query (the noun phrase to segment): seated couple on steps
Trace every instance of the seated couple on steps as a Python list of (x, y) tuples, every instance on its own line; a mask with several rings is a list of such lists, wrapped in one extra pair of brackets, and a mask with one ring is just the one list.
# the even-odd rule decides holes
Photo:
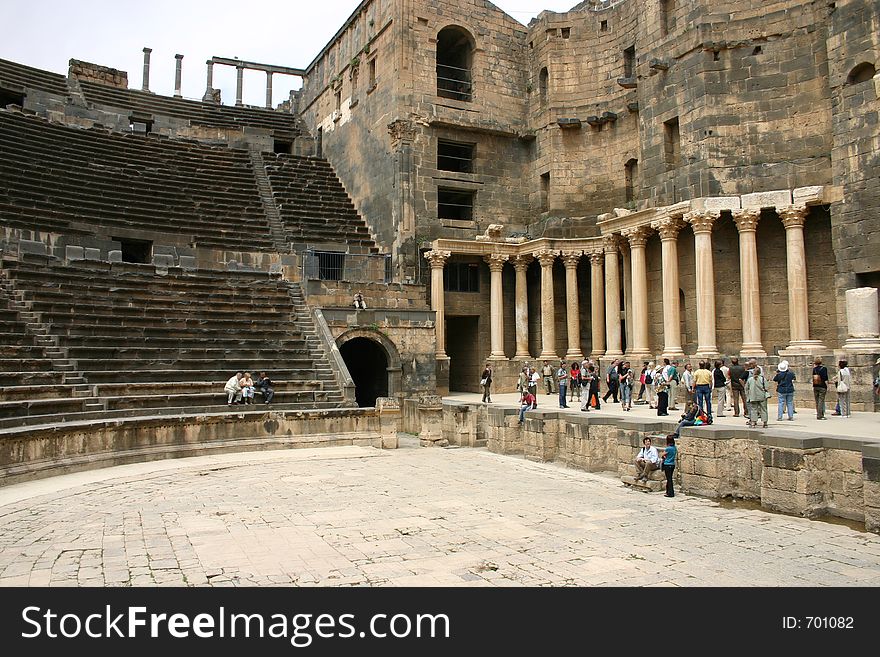
[(264, 399), (264, 404), (269, 404), (274, 397), (275, 392), (271, 381), (266, 372), (261, 372), (259, 380), (255, 383), (249, 372), (238, 372), (229, 379), (225, 385), (224, 390), (227, 394), (227, 406), (242, 404), (250, 405), (255, 403), (254, 398), (256, 388), (259, 388)]

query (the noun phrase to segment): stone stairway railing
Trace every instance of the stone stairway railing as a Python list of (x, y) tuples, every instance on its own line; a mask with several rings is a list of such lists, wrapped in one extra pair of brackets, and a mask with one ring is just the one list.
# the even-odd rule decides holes
[(334, 375), (338, 387), (342, 394), (344, 406), (356, 407), (355, 385), (327, 324), (319, 308), (310, 309), (306, 302), (299, 283), (291, 283), (289, 287), (291, 300), (296, 310), (296, 324), (306, 338), (310, 349), (320, 349)]
[(281, 254), (291, 251), (291, 246), (286, 237), (280, 212), (275, 202), (271, 183), (265, 168), (265, 162), (259, 149), (252, 146), (249, 150), (254, 175), (262, 202), (266, 219), (269, 225), (272, 238), (276, 248)]

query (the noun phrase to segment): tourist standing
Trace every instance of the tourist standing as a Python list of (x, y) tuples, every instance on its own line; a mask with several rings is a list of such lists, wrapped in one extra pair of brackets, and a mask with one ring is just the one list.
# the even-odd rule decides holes
[(554, 389), (553, 384), (553, 368), (549, 365), (548, 361), (545, 360), (540, 374), (544, 377), (546, 392), (547, 396), (553, 394)]
[(587, 367), (590, 379), (589, 383), (588, 406), (592, 406), (596, 410), (600, 410), (599, 383), (600, 373), (592, 363)]
[(538, 383), (540, 379), (539, 373), (533, 368), (529, 368), (529, 381), (528, 390), (536, 399), (534, 406), (537, 407), (537, 395)]
[(724, 412), (727, 401), (727, 393), (729, 382), (729, 373), (723, 363), (723, 360), (716, 360), (712, 371), (713, 379), (713, 393), (715, 397), (715, 406), (718, 417), (724, 417)]
[(695, 400), (697, 404), (706, 414), (710, 422), (712, 421), (712, 406), (711, 393), (713, 381), (713, 375), (708, 369), (708, 365), (705, 361), (701, 361), (694, 375)]
[(646, 399), (651, 409), (656, 408), (656, 401), (654, 375), (654, 362), (649, 362), (646, 366), (645, 380), (646, 388)]
[(848, 366), (848, 360), (840, 360), (838, 364), (839, 368), (838, 374), (835, 378), (836, 388), (838, 395), (838, 402), (840, 406), (840, 415), (844, 417), (851, 417), (850, 393), (852, 386), (852, 376)]
[(677, 390), (679, 382), (679, 375), (677, 365), (677, 361), (670, 362), (670, 359), (664, 359), (665, 368), (664, 369), (664, 375), (669, 386), (668, 391), (669, 403), (668, 410), (678, 410), (677, 403)]
[(756, 364), (750, 372), (745, 386), (746, 394), (746, 398), (749, 408), (749, 427), (756, 427), (759, 418), (762, 420), (764, 429), (768, 426), (768, 419), (767, 400), (770, 395), (761, 367)]
[(580, 369), (580, 365), (577, 361), (573, 361), (571, 364), (569, 386), (570, 401), (574, 401), (576, 397), (580, 401), (581, 382)]
[(783, 413), (787, 408), (788, 421), (794, 421), (794, 395), (795, 391), (794, 386), (795, 374), (791, 371), (788, 360), (782, 360), (778, 365), (778, 370), (773, 380), (777, 385), (778, 406), (777, 421), (782, 421)]
[(609, 396), (611, 396), (614, 403), (618, 403), (618, 366), (621, 362), (617, 359), (614, 359), (611, 365), (606, 372), (606, 383), (608, 388), (602, 400), (607, 402)]
[(744, 382), (745, 368), (739, 364), (739, 358), (735, 356), (731, 358), (731, 364), (729, 368), (729, 377), (732, 409), (735, 417), (739, 417), (740, 413), (740, 405), (742, 408), (742, 414), (747, 416), (747, 410), (745, 398)]
[(669, 383), (665, 377), (664, 368), (658, 368), (655, 372), (654, 384), (657, 401), (657, 416), (668, 416), (668, 398)]
[(645, 361), (641, 370), (639, 377), (640, 389), (637, 397), (637, 401), (641, 401), (646, 391), (646, 374), (649, 362)]
[(481, 376), (480, 384), (483, 390), (482, 403), (491, 403), (491, 394), (492, 376), (493, 372), (490, 363), (487, 362)]
[(827, 383), (829, 379), (828, 370), (823, 364), (822, 358), (818, 356), (814, 359), (814, 366), (812, 372), (812, 384), (817, 416), (817, 420), (825, 420), (825, 400), (827, 392)]
[(692, 366), (690, 362), (687, 362), (682, 373), (682, 384), (685, 390), (686, 406), (694, 401), (694, 376)]
[(529, 370), (528, 366), (523, 366), (518, 376), (517, 391), (522, 394), (528, 391), (529, 384)]
[(620, 397), (623, 411), (630, 411), (632, 404), (633, 376), (629, 361), (623, 362), (618, 370), (618, 378), (620, 389)]
[(561, 361), (556, 374), (559, 393), (559, 404), (560, 408), (568, 408), (566, 400), (566, 390), (569, 374), (565, 361)]
[(662, 458), (662, 469), (666, 477), (666, 497), (674, 497), (673, 473), (675, 468), (675, 464), (677, 453), (677, 448), (675, 445), (675, 434), (669, 434), (666, 438), (666, 447), (659, 450)]

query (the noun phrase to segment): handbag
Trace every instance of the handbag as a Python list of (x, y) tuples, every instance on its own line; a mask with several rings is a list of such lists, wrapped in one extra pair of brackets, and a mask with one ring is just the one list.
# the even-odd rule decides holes
[(479, 385), (484, 386), (487, 384), (487, 378), (482, 378)]
[(836, 387), (836, 391), (839, 393), (845, 393), (849, 392), (849, 388), (847, 384), (845, 382), (841, 381), (837, 383)]

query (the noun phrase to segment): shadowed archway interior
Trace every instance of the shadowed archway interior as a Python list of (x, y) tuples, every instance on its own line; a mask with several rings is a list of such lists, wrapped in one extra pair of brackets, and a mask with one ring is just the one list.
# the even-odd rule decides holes
[(378, 397), (387, 397), (389, 390), (388, 369), (389, 365), (387, 355), (381, 345), (374, 341), (363, 337), (356, 337), (341, 345), (340, 352), (355, 384), (356, 392), (356, 400), (359, 407), (374, 407)]

